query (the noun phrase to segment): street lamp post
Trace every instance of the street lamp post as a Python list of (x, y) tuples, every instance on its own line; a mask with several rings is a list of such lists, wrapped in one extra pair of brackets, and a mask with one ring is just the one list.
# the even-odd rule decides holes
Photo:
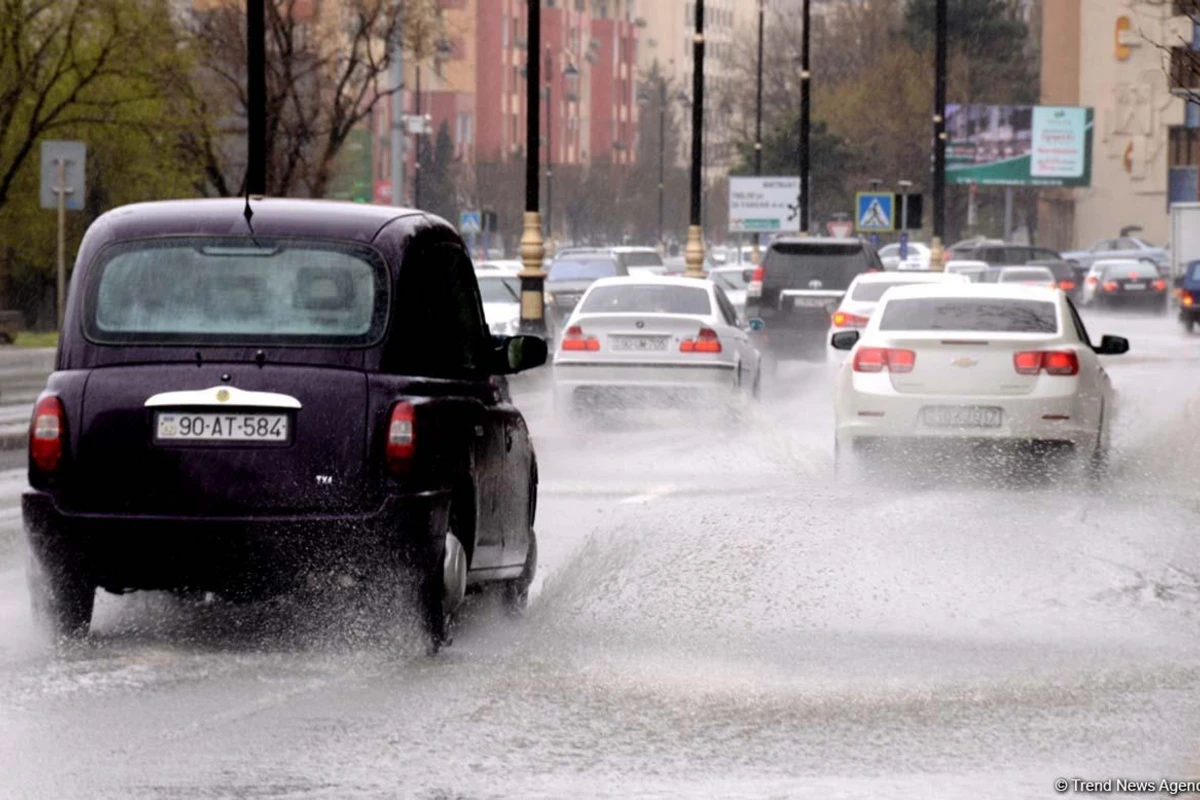
[[(758, 0), (758, 41), (757, 64), (756, 105), (755, 136), (755, 176), (762, 176), (762, 157), (763, 153), (762, 132), (763, 100), (764, 39), (765, 19), (765, 0)], [(756, 264), (761, 263), (761, 234), (755, 231), (752, 254), (752, 261)]]
[(546, 275), (542, 267), (545, 252), (539, 209), (539, 140), (540, 130), (539, 109), (541, 50), (540, 0), (527, 0), (526, 129), (526, 191), (521, 248), (523, 268), (519, 275), (522, 288), (520, 329), (522, 333), (545, 337), (547, 332), (544, 314), (544, 283)]
[(665, 248), (664, 231), (665, 196), (665, 146), (667, 89), (665, 77), (660, 73), (659, 78), (660, 95), (659, 100), (659, 165), (658, 188), (658, 239), (660, 248)]
[(246, 195), (266, 195), (266, 94), (265, 61), (265, 0), (247, 0), (247, 110), (248, 118), (247, 133), (248, 137), (247, 148)]
[(547, 44), (545, 51), (545, 60), (546, 84), (545, 88), (546, 106), (545, 138), (546, 148), (546, 198), (545, 243), (549, 244), (553, 238), (553, 186), (554, 156), (552, 132), (554, 125), (553, 102), (553, 66), (551, 46)]
[(934, 150), (933, 199), (933, 233), (931, 245), (931, 270), (942, 270), (944, 266), (945, 206), (946, 83), (947, 59), (947, 0), (936, 0), (935, 43), (935, 107), (933, 116), (934, 128), (933, 146)]
[(902, 262), (906, 260), (908, 255), (908, 209), (909, 195), (913, 185), (912, 181), (906, 180), (900, 180), (897, 184), (900, 189), (901, 198), (900, 219), (900, 229), (899, 242), (900, 248), (899, 257)]
[[(425, 144), (422, 139), (422, 134), (419, 130), (416, 135), (417, 144), (415, 149), (414, 166), (414, 208), (421, 208), (421, 174), (422, 166), (421, 162), (422, 156), (425, 152)], [(421, 67), (418, 63), (415, 72), (414, 103), (414, 116), (419, 120), (422, 114), (421, 105)]]
[(703, 230), (701, 226), (702, 159), (703, 155), (704, 63), (705, 48), (704, 27), (705, 0), (695, 0), (695, 31), (693, 41), (692, 147), (691, 172), (690, 222), (685, 253), (687, 268), (685, 274), (690, 277), (704, 278), (703, 267), (705, 251)]
[(808, 235), (810, 225), (810, 144), (811, 80), (810, 61), (811, 15), (810, 0), (803, 0), (802, 13), (802, 22), (803, 26), (801, 56), (801, 107), (799, 157), (800, 187), (799, 209), (801, 234)]

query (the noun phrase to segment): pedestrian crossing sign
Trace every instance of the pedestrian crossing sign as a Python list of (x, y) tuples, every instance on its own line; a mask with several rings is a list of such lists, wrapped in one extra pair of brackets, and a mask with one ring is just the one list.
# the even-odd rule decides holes
[(891, 193), (859, 192), (856, 197), (856, 228), (859, 232), (868, 233), (882, 233), (891, 232), (895, 229), (894, 210), (895, 196)]

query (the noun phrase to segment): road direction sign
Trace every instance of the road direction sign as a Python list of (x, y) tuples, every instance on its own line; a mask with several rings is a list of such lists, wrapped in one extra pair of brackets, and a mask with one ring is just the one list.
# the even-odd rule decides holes
[(481, 232), (482, 226), (481, 211), (464, 211), (460, 213), (459, 229), (461, 233), (468, 234), (475, 234)]
[(729, 177), (729, 233), (776, 233), (799, 232), (800, 228), (798, 209), (800, 182), (799, 177)]
[(857, 231), (871, 233), (890, 232), (894, 230), (894, 197), (893, 193), (859, 192), (856, 196), (856, 212), (855, 219)]
[(59, 162), (64, 161), (64, 205), (66, 210), (81, 210), (84, 206), (86, 186), (85, 182), (86, 168), (86, 144), (81, 141), (43, 141), (41, 145), (39, 202), (43, 209), (58, 209), (59, 169)]

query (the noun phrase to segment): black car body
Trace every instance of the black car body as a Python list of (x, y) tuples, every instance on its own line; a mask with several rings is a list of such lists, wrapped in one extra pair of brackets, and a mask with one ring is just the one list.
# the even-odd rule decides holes
[(745, 317), (752, 322), (754, 342), (770, 361), (825, 358), (826, 338), (832, 313), (837, 309), (854, 277), (867, 271), (883, 271), (883, 265), (877, 253), (868, 242), (853, 239), (783, 237), (772, 242), (759, 266), (749, 271)]
[(1100, 275), (1095, 277), (1097, 284), (1094, 288), (1093, 305), (1102, 308), (1130, 308), (1147, 309), (1158, 312), (1165, 312), (1169, 302), (1169, 288), (1167, 280), (1161, 275), (1152, 261), (1146, 260), (1130, 264), (1115, 264), (1104, 267)]
[(435, 644), (444, 639), (447, 616), (470, 584), (505, 581), (514, 602), (521, 604), (537, 556), (533, 530), (537, 475), (530, 435), (499, 376), (545, 362), (543, 340), (489, 335), (468, 251), (449, 224), (420, 212), (351, 203), (257, 199), (159, 202), (118, 208), (98, 218), (84, 237), (73, 274), (55, 370), (35, 407), (24, 518), (30, 549), (30, 585), (36, 614), (60, 635), (87, 632), (96, 587), (118, 593), (141, 589), (208, 591), (235, 598), (268, 596), (316, 573), (345, 570), (371, 573), (384, 564), (415, 573), (418, 601)]
[(612, 250), (600, 248), (592, 249), (574, 248), (559, 253), (551, 264), (545, 281), (546, 313), (548, 322), (555, 330), (565, 321), (592, 283), (599, 278), (629, 275), (628, 270)]

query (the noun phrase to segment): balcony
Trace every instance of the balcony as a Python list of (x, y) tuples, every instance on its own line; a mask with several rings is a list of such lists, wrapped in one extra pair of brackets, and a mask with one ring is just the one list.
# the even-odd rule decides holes
[(1170, 88), (1173, 94), (1180, 94), (1187, 95), (1200, 93), (1200, 51), (1194, 50), (1189, 47), (1178, 46), (1171, 48), (1170, 69)]

